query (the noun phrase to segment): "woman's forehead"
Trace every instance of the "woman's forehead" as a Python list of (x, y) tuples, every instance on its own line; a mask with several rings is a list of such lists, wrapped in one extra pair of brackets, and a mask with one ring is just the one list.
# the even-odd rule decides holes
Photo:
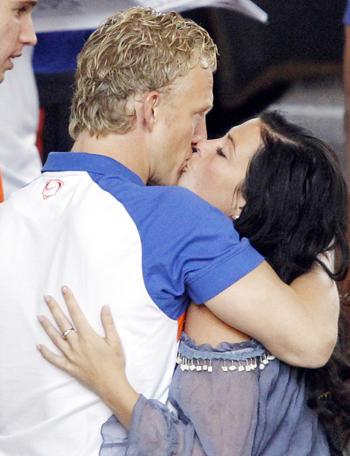
[(231, 127), (223, 137), (224, 138), (225, 138), (229, 135), (233, 137), (234, 138), (240, 135), (241, 134), (247, 133), (248, 134), (249, 132), (253, 133), (253, 131), (260, 131), (261, 124), (261, 120), (258, 118), (253, 118), (241, 124), (234, 126)]

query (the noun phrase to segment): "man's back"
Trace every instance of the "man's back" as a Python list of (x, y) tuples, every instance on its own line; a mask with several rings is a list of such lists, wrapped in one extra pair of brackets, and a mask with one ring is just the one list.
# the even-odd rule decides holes
[(35, 316), (46, 312), (42, 297), (46, 293), (57, 295), (60, 285), (67, 283), (75, 289), (93, 326), (99, 328), (100, 305), (109, 304), (118, 323), (128, 360), (128, 375), (135, 388), (147, 396), (165, 400), (174, 364), (177, 324), (176, 319), (169, 319), (154, 303), (147, 293), (143, 279), (141, 241), (135, 225), (123, 205), (93, 182), (87, 173), (72, 172), (44, 175), (22, 190), (14, 194), (0, 209), (0, 221), (2, 228), (0, 236), (0, 248), (3, 260), (0, 266), (1, 296), (0, 347), (0, 404), (0, 455), (48, 455), (45, 449), (50, 448), (50, 455), (97, 455), (102, 444), (101, 427), (111, 415), (111, 411), (93, 394), (68, 376), (46, 363), (37, 351), (35, 343), (46, 342)]
[(175, 363), (177, 320), (186, 310), (190, 296), (198, 303), (204, 302), (260, 264), (262, 259), (246, 240), (240, 240), (229, 219), (187, 190), (178, 188), (147, 187), (138, 176), (118, 162), (102, 155), (75, 153), (51, 153), (43, 175), (28, 186), (12, 195), (0, 208), (0, 249), (3, 260), (0, 265), (0, 401), (0, 456), (46, 456), (48, 447), (52, 456), (67, 454), (85, 456), (115, 454), (123, 445), (125, 433), (98, 398), (74, 380), (45, 362), (35, 348), (36, 342), (51, 344), (42, 334), (36, 316), (47, 312), (43, 300), (43, 294), (57, 294), (64, 283), (72, 287), (93, 327), (102, 330), (100, 322), (100, 305), (109, 304), (117, 324), (126, 357), (127, 376), (135, 389), (147, 397), (165, 401)]

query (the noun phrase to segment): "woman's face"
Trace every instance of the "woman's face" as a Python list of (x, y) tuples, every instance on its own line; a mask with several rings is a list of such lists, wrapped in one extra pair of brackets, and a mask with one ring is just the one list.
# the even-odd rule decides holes
[(229, 130), (227, 134), (221, 138), (198, 142), (197, 151), (189, 161), (177, 184), (192, 191), (231, 217), (237, 217), (240, 213), (241, 207), (245, 204), (240, 191), (240, 187), (244, 180), (250, 160), (261, 144), (261, 120), (253, 119)]

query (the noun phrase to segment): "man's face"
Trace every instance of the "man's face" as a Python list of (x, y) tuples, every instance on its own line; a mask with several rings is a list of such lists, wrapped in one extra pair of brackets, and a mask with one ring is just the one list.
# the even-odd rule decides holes
[(197, 65), (185, 76), (177, 79), (173, 84), (169, 93), (164, 94), (158, 111), (158, 122), (152, 147), (150, 182), (160, 185), (175, 185), (187, 160), (191, 157), (193, 147), (201, 140), (206, 139), (207, 135), (206, 124), (206, 115), (212, 107), (213, 101), (213, 78), (212, 71)]
[(13, 68), (12, 59), (20, 56), (25, 45), (35, 45), (37, 41), (33, 26), (31, 14), (34, 7), (38, 1), (16, 0), (0, 0), (0, 83), (4, 78), (4, 72)]

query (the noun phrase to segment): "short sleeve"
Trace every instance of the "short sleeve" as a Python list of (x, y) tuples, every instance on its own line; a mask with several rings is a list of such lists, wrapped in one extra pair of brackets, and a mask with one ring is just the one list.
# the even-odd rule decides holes
[(133, 411), (132, 420), (128, 435), (128, 447), (125, 456), (205, 456), (203, 449), (195, 434), (194, 429), (190, 421), (182, 421), (164, 405), (157, 401), (153, 400), (148, 400), (141, 395), (136, 404)]
[(141, 233), (143, 248), (143, 264), (145, 281), (149, 291), (156, 301), (164, 301), (161, 306), (171, 318), (176, 318), (184, 312), (180, 300), (178, 305), (167, 308), (166, 299), (168, 295), (179, 297), (185, 294), (193, 301), (198, 304), (205, 302), (224, 290), (254, 269), (263, 261), (263, 257), (251, 246), (248, 240), (244, 238), (240, 239), (238, 232), (234, 228), (232, 221), (221, 212), (187, 190), (179, 188), (169, 188), (158, 196), (154, 216), (151, 221), (139, 223), (146, 230)]
[(115, 179), (104, 178), (98, 181), (99, 186), (110, 193), (121, 202), (137, 227), (142, 247), (142, 271), (145, 288), (154, 303), (171, 319), (178, 319), (186, 310), (190, 301), (201, 304), (214, 297), (233, 284), (258, 266), (264, 259), (250, 244), (248, 240), (240, 237), (231, 220), (220, 211), (187, 189), (176, 187), (142, 186), (135, 184), (122, 184)]

